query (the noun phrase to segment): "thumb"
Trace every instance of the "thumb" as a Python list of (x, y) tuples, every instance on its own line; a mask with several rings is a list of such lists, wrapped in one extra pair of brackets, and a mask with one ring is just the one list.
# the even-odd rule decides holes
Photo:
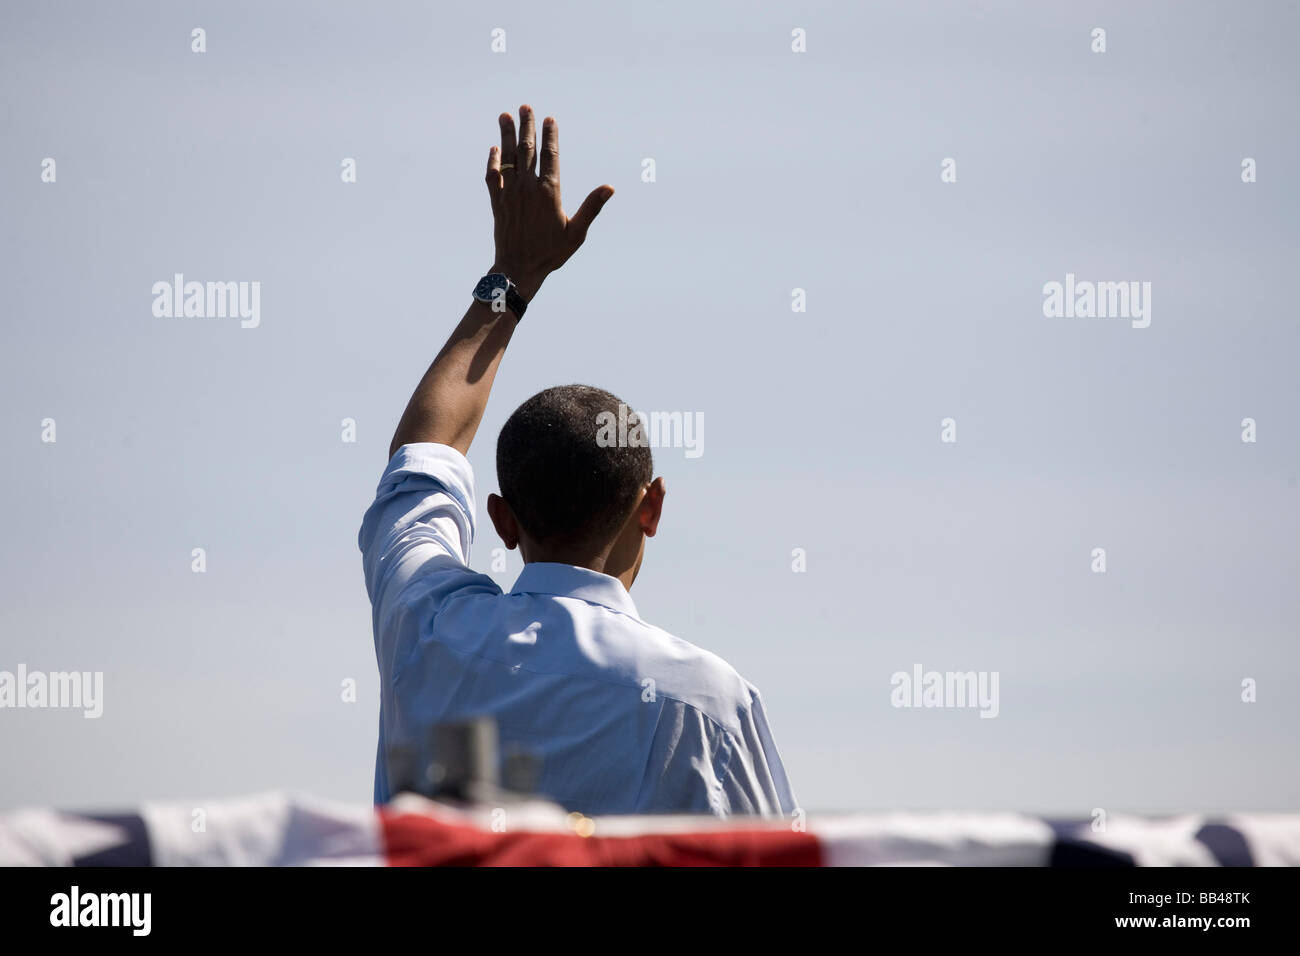
[(614, 188), (608, 185), (602, 185), (591, 192), (568, 222), (567, 229), (572, 231), (575, 245), (584, 241), (589, 227), (610, 197), (614, 194)]

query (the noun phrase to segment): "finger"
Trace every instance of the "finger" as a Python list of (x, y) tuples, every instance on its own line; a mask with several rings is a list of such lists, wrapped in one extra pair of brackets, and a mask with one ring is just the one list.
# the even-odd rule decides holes
[(513, 174), (517, 168), (517, 153), (514, 117), (508, 113), (502, 113), (499, 118), (501, 138), (500, 158), (499, 162), (504, 182), (509, 182), (513, 178)]
[(575, 247), (585, 240), (588, 228), (597, 215), (614, 192), (613, 188), (607, 185), (599, 186), (589, 194), (575, 214), (570, 218), (566, 227), (566, 232), (572, 232), (572, 240)]
[(520, 107), (520, 130), (517, 151), (517, 162), (519, 171), (533, 173), (536, 152), (535, 143), (534, 115), (530, 107), (526, 103)]
[(553, 117), (546, 117), (543, 122), (539, 163), (539, 176), (543, 179), (558, 185), (559, 179), (558, 136), (558, 127)]
[(494, 146), (490, 149), (485, 178), (492, 203), (494, 208), (503, 188), (503, 184), (500, 165), (500, 153), (498, 147)]

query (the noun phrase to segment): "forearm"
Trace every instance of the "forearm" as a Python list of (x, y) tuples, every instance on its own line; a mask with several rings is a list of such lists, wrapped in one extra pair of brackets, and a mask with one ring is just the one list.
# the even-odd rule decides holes
[(495, 311), (489, 303), (474, 301), (417, 386), (400, 420), (389, 450), (390, 457), (402, 445), (417, 442), (431, 442), (445, 444), (467, 454), (485, 410), (498, 367), (518, 321), (510, 310)]

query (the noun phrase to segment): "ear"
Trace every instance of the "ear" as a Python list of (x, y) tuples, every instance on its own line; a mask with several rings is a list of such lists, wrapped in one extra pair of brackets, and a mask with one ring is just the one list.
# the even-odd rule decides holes
[(499, 536), (508, 550), (514, 550), (519, 542), (519, 527), (510, 505), (502, 498), (495, 494), (489, 494), (487, 502), (487, 508), (489, 516)]
[(664, 500), (666, 493), (666, 482), (662, 477), (658, 477), (649, 485), (640, 505), (638, 513), (638, 519), (640, 530), (648, 537), (655, 536), (660, 519)]

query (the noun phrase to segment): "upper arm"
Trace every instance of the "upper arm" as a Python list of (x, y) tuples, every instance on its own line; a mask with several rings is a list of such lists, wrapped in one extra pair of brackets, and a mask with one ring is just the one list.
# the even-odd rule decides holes
[(739, 733), (728, 733), (725, 761), (718, 769), (718, 777), (730, 813), (772, 816), (785, 816), (797, 809), (797, 803), (771, 733), (761, 699), (757, 693), (753, 693), (749, 707), (741, 714)]
[(652, 751), (651, 774), (644, 787), (639, 804), (650, 809), (713, 814), (721, 818), (736, 815), (785, 816), (797, 807), (757, 695), (743, 712), (738, 729), (728, 731), (695, 708), (665, 697)]
[(422, 597), (432, 597), (435, 608), (452, 595), (474, 586), (496, 589), (492, 580), (469, 570), (468, 562), (475, 529), (475, 508), (472, 469), (463, 454), (446, 445), (421, 443), (404, 445), (392, 457), (380, 481), (374, 501), (365, 514), (357, 541), (363, 555), (366, 588), (373, 606), (377, 642), (381, 642), (384, 626), (398, 608), (397, 598), (418, 580)]

